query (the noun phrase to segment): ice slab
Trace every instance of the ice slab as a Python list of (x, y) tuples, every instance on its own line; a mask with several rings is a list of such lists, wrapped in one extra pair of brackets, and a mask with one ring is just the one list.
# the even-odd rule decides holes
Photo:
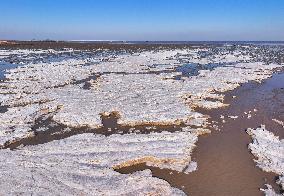
[(7, 150), (0, 150), (0, 193), (7, 195), (22, 194), (67, 195), (81, 194), (88, 195), (145, 195), (149, 194), (176, 195), (185, 195), (182, 191), (171, 187), (168, 183), (152, 176), (148, 170), (131, 174), (122, 174), (115, 172), (112, 168), (132, 162), (143, 159), (150, 165), (180, 170), (190, 163), (190, 153), (198, 137), (188, 132), (172, 133), (165, 132), (163, 133), (112, 135), (108, 137), (101, 135), (87, 134), (77, 135), (61, 140), (35, 146), (28, 146), (15, 151)]
[[(248, 145), (250, 146), (248, 146), (252, 153), (257, 159), (255, 159), (257, 166), (267, 172), (273, 172), (279, 175), (280, 177), (277, 183), (281, 185), (283, 190), (284, 188), (284, 176), (283, 178), (284, 172), (284, 139), (280, 140), (278, 136), (276, 136), (272, 133), (267, 130), (266, 130), (264, 125), (263, 124), (260, 128), (254, 129), (248, 129), (247, 132), (252, 138), (253, 142)], [(268, 186), (268, 189), (263, 191), (268, 195), (270, 195), (277, 194), (272, 190), (271, 186)]]

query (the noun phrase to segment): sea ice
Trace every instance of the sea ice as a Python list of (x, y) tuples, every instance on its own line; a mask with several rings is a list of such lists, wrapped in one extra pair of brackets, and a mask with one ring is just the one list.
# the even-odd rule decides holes
[[(35, 133), (33, 127), (39, 118), (50, 118), (56, 123), (73, 128), (87, 127), (95, 129), (103, 126), (101, 116), (115, 112), (118, 118), (117, 125), (147, 125), (151, 126), (168, 125), (183, 126), (182, 131), (171, 133), (167, 132), (143, 134), (137, 133), (131, 133), (120, 135), (113, 134), (109, 136), (88, 134), (77, 135), (68, 138), (39, 145), (22, 147), (14, 151), (7, 149), (0, 150), (0, 178), (5, 183), (0, 183), (0, 192), (14, 194), (24, 193), (49, 195), (64, 194), (70, 195), (79, 194), (112, 195), (119, 194), (131, 195), (142, 194), (183, 195), (181, 191), (171, 187), (167, 182), (152, 177), (149, 171), (144, 171), (125, 175), (117, 173), (112, 169), (125, 167), (144, 162), (148, 165), (172, 170), (190, 172), (197, 168), (196, 162), (191, 162), (190, 155), (197, 141), (198, 135), (209, 132), (206, 128), (208, 124), (206, 115), (196, 111), (196, 107), (201, 107), (209, 109), (227, 106), (223, 102), (224, 97), (223, 93), (249, 81), (261, 81), (270, 77), (274, 69), (284, 65), (255, 62), (246, 63), (251, 57), (242, 52), (236, 51), (232, 53), (223, 52), (209, 57), (203, 57), (203, 53), (210, 52), (206, 49), (165, 49), (131, 54), (115, 55), (99, 62), (86, 59), (65, 59), (46, 63), (40, 62), (32, 63), (10, 70), (6, 74), (6, 80), (0, 83), (0, 104), (9, 109), (0, 114), (0, 144), (3, 148), (8, 144), (25, 138), (32, 137)], [(191, 63), (197, 62), (201, 64), (221, 62), (230, 64), (226, 66), (217, 67), (211, 70), (199, 70), (197, 75), (177, 79), (182, 74), (174, 70), (184, 61)], [(1, 58), (5, 58), (10, 55), (17, 55), (21, 57), (22, 53), (44, 53), (48, 51), (16, 51), (0, 51)], [(43, 132), (48, 130), (41, 126), (38, 131)]]
[(198, 137), (188, 132), (171, 133), (167, 132), (161, 133), (139, 134), (113, 135), (108, 137), (96, 134), (85, 134), (73, 136), (62, 140), (54, 141), (48, 143), (35, 146), (28, 146), (13, 151), (8, 149), (4, 150), (0, 150), (0, 194), (22, 194), (67, 195), (81, 194), (94, 195), (145, 195), (149, 194), (176, 195), (184, 195), (182, 191), (171, 187), (168, 183), (162, 180), (152, 177), (151, 172), (147, 170), (131, 174), (121, 174), (111, 169), (130, 165), (134, 162), (138, 163), (145, 162), (149, 165), (181, 171), (188, 166), (190, 171), (196, 169), (196, 163), (190, 164), (190, 154)]
[[(253, 142), (249, 144), (249, 148), (254, 156), (258, 158), (255, 161), (258, 167), (262, 169), (267, 172), (273, 172), (279, 175), (280, 177), (277, 183), (281, 185), (282, 189), (284, 189), (284, 176), (283, 178), (284, 172), (284, 140), (280, 140), (279, 137), (276, 136), (272, 133), (267, 130), (266, 130), (264, 125), (263, 124), (260, 128), (254, 129), (248, 129), (247, 132), (252, 138)], [(277, 194), (272, 190), (271, 186), (268, 186), (268, 189), (263, 191), (268, 195), (270, 195)]]

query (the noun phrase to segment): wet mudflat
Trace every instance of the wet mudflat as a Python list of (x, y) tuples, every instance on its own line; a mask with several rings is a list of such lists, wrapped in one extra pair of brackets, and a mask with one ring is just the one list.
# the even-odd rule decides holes
[[(284, 131), (283, 127), (272, 120), (273, 119), (284, 120), (284, 73), (276, 74), (271, 78), (260, 84), (253, 82), (245, 84), (239, 88), (226, 94), (225, 103), (231, 103), (229, 107), (216, 110), (202, 110), (202, 112), (211, 116), (211, 123), (219, 127), (219, 131), (214, 131), (210, 134), (200, 137), (196, 148), (193, 153), (193, 160), (198, 162), (198, 170), (189, 174), (178, 173), (173, 171), (150, 167), (142, 164), (116, 170), (122, 173), (130, 173), (148, 168), (152, 170), (154, 176), (158, 177), (167, 181), (173, 186), (182, 189), (186, 194), (192, 195), (264, 195), (259, 189), (264, 188), (266, 183), (271, 184), (275, 190), (280, 191), (280, 187), (275, 182), (277, 178), (275, 174), (264, 172), (256, 166), (253, 160), (254, 158), (247, 148), (247, 146), (251, 141), (249, 135), (245, 132), (247, 128), (256, 128), (263, 124), (270, 130), (280, 137), (280, 139), (284, 138)], [(230, 118), (227, 116), (235, 116)]]

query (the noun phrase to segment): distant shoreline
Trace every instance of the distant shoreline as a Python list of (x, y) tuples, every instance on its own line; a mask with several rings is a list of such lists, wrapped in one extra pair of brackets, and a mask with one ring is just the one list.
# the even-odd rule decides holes
[(139, 50), (161, 48), (159, 49), (166, 48), (170, 49), (183, 48), (202, 47), (215, 46), (238, 45), (269, 45), (282, 46), (284, 45), (284, 41), (223, 41), (97, 41), (99, 40), (85, 41), (58, 41), (50, 40), (34, 41), (29, 41), (5, 40), (0, 41), (0, 48), (5, 49), (60, 49), (69, 48), (81, 50), (95, 50), (99, 49), (118, 50), (124, 50), (134, 52)]
[(193, 41), (173, 41), (169, 40), (159, 41), (150, 41), (146, 40), (142, 41), (132, 40), (54, 40), (50, 39), (42, 40), (20, 40), (6, 39), (8, 40), (2, 39), (4, 40), (0, 40), (0, 43), (19, 42), (64, 42), (86, 43), (146, 43), (173, 44), (181, 44), (188, 43), (188, 44), (192, 43), (196, 44), (197, 43), (246, 43), (244, 44), (253, 43), (283, 43), (284, 45), (284, 41), (250, 41), (236, 40), (224, 41), (220, 40), (220, 41), (213, 40), (205, 41), (207, 40)]

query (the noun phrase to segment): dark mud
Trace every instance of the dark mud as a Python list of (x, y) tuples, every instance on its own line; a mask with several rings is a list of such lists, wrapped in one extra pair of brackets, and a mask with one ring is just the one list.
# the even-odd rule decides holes
[[(180, 173), (165, 169), (149, 167), (144, 164), (135, 165), (127, 168), (122, 168), (116, 171), (123, 173), (131, 173), (138, 170), (151, 169), (154, 176), (166, 180), (173, 186), (182, 190), (189, 195), (214, 195), (218, 196), (223, 195), (241, 195), (246, 196), (263, 195), (258, 188), (265, 188), (264, 184), (271, 184), (276, 191), (281, 192), (280, 187), (275, 183), (277, 176), (273, 173), (263, 172), (253, 161), (254, 157), (249, 151), (247, 146), (251, 141), (249, 135), (245, 132), (247, 128), (256, 128), (265, 123), (267, 129), (284, 139), (284, 131), (283, 127), (272, 120), (274, 118), (284, 121), (284, 73), (276, 75), (260, 84), (252, 82), (242, 85), (241, 87), (226, 94), (225, 103), (231, 103), (229, 107), (216, 110), (202, 110), (202, 113), (207, 114), (211, 116), (211, 123), (217, 125), (221, 131), (213, 131), (211, 134), (200, 137), (192, 156), (194, 161), (198, 161), (198, 170), (187, 175), (187, 174)], [(227, 116), (238, 116), (237, 120), (229, 118)], [(219, 116), (224, 115), (225, 123)], [(247, 118), (249, 113), (252, 118)], [(236, 96), (236, 98), (231, 97)]]

